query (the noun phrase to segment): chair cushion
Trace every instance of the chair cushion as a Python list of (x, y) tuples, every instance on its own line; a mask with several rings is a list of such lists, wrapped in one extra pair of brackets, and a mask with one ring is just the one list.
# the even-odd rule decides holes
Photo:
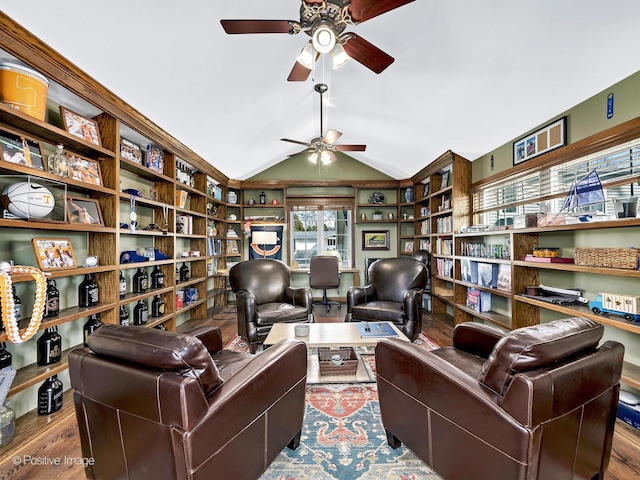
[(504, 394), (514, 374), (546, 367), (570, 359), (584, 352), (595, 350), (603, 334), (603, 326), (594, 321), (584, 318), (575, 317), (553, 321), (549, 323), (516, 329), (505, 336), (497, 342), (491, 354), (484, 364), (477, 379), (500, 395)]
[(270, 325), (274, 323), (300, 321), (306, 321), (308, 317), (307, 308), (286, 303), (278, 302), (256, 305), (256, 313), (255, 318), (257, 325)]
[(372, 301), (357, 305), (352, 307), (352, 318), (357, 320), (376, 321), (390, 321), (399, 324), (404, 324), (404, 317), (403, 304), (389, 301)]
[(149, 328), (104, 324), (91, 334), (88, 338), (88, 346), (94, 353), (137, 364), (148, 368), (165, 371), (174, 371), (194, 378), (199, 381), (206, 397), (222, 383), (218, 370), (205, 346), (198, 338), (188, 335)]

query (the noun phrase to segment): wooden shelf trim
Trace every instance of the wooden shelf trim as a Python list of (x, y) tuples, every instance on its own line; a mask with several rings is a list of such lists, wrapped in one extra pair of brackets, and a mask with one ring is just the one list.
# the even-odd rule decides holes
[(455, 307), (476, 317), (490, 322), (499, 326), (506, 329), (511, 330), (511, 317), (495, 312), (491, 311), (485, 312), (480, 312), (473, 309), (469, 308), (464, 305), (460, 304), (456, 304)]
[(466, 282), (461, 280), (455, 280), (455, 284), (471, 288), (475, 288), (479, 290), (489, 292), (489, 293), (508, 298), (512, 296), (510, 291), (499, 290), (498, 288), (487, 287), (482, 285), (476, 284), (470, 282)]
[(566, 271), (587, 273), (601, 275), (607, 275), (640, 278), (640, 270), (626, 269), (621, 269), (580, 265), (568, 263), (554, 263), (530, 262), (519, 260), (513, 262), (513, 266), (541, 269)]

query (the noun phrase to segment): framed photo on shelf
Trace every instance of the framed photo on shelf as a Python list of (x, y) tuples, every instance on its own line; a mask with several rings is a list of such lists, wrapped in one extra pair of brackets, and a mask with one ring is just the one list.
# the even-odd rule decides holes
[(362, 231), (362, 250), (390, 250), (390, 230), (381, 230), (379, 231)]
[(447, 172), (442, 173), (441, 180), (441, 189), (443, 189), (449, 187), (450, 177), (450, 171), (445, 171)]
[(67, 197), (66, 207), (67, 209), (67, 217), (70, 223), (74, 224), (97, 225), (104, 226), (104, 223), (100, 206), (97, 200), (89, 198), (85, 198)]
[(414, 242), (412, 241), (406, 241), (404, 245), (404, 253), (413, 253), (414, 249)]
[(426, 183), (425, 185), (424, 183), (424, 188), (423, 197), (425, 197), (429, 196), (430, 192), (430, 183)]
[(160, 173), (164, 173), (164, 152), (161, 147), (150, 143), (147, 147), (147, 164), (146, 166), (150, 169)]
[(69, 167), (69, 178), (89, 184), (101, 186), (102, 184), (100, 165), (97, 161), (70, 154), (68, 155)]
[(77, 267), (75, 257), (70, 239), (66, 238), (34, 238), (32, 241), (36, 259), (39, 268), (44, 271)]
[(143, 164), (143, 160), (142, 151), (141, 147), (133, 142), (121, 136), (120, 153), (120, 157), (135, 163), (141, 165)]
[(60, 111), (63, 123), (64, 129), (69, 133), (88, 142), (98, 146), (102, 146), (97, 122), (91, 119), (85, 117), (63, 106), (60, 106)]
[(14, 134), (0, 129), (0, 151), (2, 160), (7, 162), (25, 166), (41, 170), (45, 170), (42, 151), (39, 142), (29, 139), (23, 136)]

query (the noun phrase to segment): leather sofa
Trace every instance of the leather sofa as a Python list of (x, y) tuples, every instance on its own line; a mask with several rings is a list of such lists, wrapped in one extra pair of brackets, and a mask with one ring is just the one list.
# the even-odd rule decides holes
[(294, 288), (290, 286), (290, 271), (287, 265), (280, 261), (272, 259), (252, 259), (235, 264), (230, 270), (229, 277), (231, 289), (236, 294), (237, 310), (238, 334), (249, 343), (251, 353), (255, 353), (259, 345), (263, 343), (273, 324), (283, 322), (314, 322), (312, 313), (313, 303), (312, 290), (308, 287), (300, 287)]
[(422, 293), (427, 280), (427, 273), (425, 264), (417, 260), (409, 258), (389, 258), (377, 260), (370, 265), (368, 271), (369, 285), (362, 287), (355, 286), (350, 288), (347, 293), (347, 313), (345, 318), (346, 322), (369, 321), (377, 322), (386, 321), (392, 322), (412, 341), (417, 338), (422, 329)]
[(382, 418), (390, 446), (397, 448), (402, 442), (446, 480), (482, 479), (503, 480), (535, 479), (544, 480), (602, 479), (609, 461), (616, 414), (624, 347), (616, 342), (608, 341), (597, 347), (604, 331), (602, 325), (585, 318), (570, 318), (515, 330), (507, 334), (478, 323), (465, 323), (455, 326), (452, 346), (427, 352), (411, 344), (393, 339), (381, 341), (376, 348), (377, 383)]
[(294, 340), (277, 343), (259, 356), (223, 351), (220, 333), (216, 327), (199, 328), (192, 335), (161, 331), (156, 329), (105, 324), (88, 337), (89, 348), (74, 349), (69, 356), (69, 366), (83, 457), (94, 459), (94, 464), (85, 467), (87, 478), (104, 480), (119, 479), (205, 480), (234, 478), (257, 479), (285, 446), (296, 448), (299, 443), (304, 413), (307, 355), (305, 344)]

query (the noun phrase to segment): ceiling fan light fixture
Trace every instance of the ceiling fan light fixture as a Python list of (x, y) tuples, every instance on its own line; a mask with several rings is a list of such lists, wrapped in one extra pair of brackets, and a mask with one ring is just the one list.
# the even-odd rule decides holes
[(317, 164), (318, 158), (318, 153), (316, 152), (312, 152), (308, 157), (308, 159), (311, 163), (316, 164)]
[(315, 29), (312, 36), (312, 44), (316, 51), (322, 54), (331, 52), (336, 44), (336, 35), (329, 23), (321, 22)]
[(328, 152), (323, 150), (320, 155), (320, 159), (323, 165), (327, 165), (331, 163), (332, 162), (331, 157)]
[(313, 68), (313, 64), (316, 52), (312, 44), (312, 42), (308, 42), (305, 46), (300, 54), (296, 57), (296, 61), (304, 67), (310, 70), (314, 69)]
[(351, 60), (351, 58), (346, 52), (342, 44), (338, 42), (331, 51), (331, 55), (333, 63), (333, 69), (337, 69), (343, 66)]

